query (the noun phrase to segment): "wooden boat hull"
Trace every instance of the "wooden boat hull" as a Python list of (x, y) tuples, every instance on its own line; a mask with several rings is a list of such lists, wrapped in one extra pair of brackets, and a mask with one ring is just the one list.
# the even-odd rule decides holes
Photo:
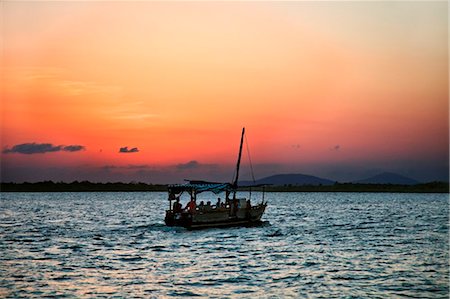
[(230, 209), (220, 209), (209, 211), (200, 212), (198, 211), (192, 214), (188, 212), (175, 213), (172, 211), (166, 211), (165, 222), (167, 226), (178, 226), (190, 229), (197, 229), (219, 227), (253, 226), (261, 224), (261, 219), (266, 207), (266, 203), (260, 204), (249, 209), (238, 209), (234, 215), (230, 215)]

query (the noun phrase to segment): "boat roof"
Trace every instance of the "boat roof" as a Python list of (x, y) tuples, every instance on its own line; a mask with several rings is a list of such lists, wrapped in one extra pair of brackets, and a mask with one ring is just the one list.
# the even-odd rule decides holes
[[(197, 180), (185, 180), (188, 182), (184, 184), (173, 184), (168, 186), (169, 193), (176, 193), (176, 194), (184, 192), (196, 192), (194, 193), (209, 192), (207, 191), (217, 194), (228, 191), (228, 192), (232, 192), (236, 191), (237, 187), (230, 183), (226, 183), (212, 182)], [(239, 186), (240, 187), (250, 187), (248, 188), (257, 187), (261, 187), (266, 186), (271, 184), (253, 184), (255, 185)]]
[(215, 182), (197, 181), (189, 181), (185, 184), (175, 184), (167, 186), (170, 193), (181, 193), (186, 191), (189, 192), (195, 191), (193, 192), (198, 193), (209, 191), (216, 194), (227, 191), (231, 192), (235, 190), (235, 189), (231, 183), (219, 183)]

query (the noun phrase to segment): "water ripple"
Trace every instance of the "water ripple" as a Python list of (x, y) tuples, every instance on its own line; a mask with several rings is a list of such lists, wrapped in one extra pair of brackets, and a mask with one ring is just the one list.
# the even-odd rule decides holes
[(247, 228), (211, 229), (196, 231), (166, 227), (163, 222), (166, 193), (4, 193), (0, 200), (0, 298), (79, 298), (124, 297), (128, 298), (193, 297), (218, 298), (295, 298), (302, 297), (325, 298), (380, 298), (393, 297), (424, 298), (448, 298), (449, 292), (448, 284), (449, 278), (448, 196), (444, 194), (417, 194), (275, 193), (265, 194), (270, 203), (262, 226)]

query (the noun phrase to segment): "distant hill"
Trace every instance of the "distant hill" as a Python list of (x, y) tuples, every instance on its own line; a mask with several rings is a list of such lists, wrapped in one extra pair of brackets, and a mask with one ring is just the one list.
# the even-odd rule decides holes
[(418, 184), (421, 182), (415, 180), (395, 173), (386, 172), (361, 180), (355, 181), (352, 183), (365, 184), (388, 184), (409, 185), (413, 185)]
[(239, 182), (239, 186), (247, 186), (255, 184), (269, 184), (277, 186), (291, 185), (295, 185), (299, 186), (304, 185), (312, 185), (316, 186), (321, 185), (332, 185), (336, 182), (330, 180), (317, 177), (309, 175), (299, 174), (279, 174), (271, 176), (257, 180), (254, 184), (252, 181), (243, 181)]

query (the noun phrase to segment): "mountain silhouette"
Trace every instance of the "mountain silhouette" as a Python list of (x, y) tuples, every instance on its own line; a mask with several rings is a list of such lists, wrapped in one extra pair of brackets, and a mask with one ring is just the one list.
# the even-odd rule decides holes
[(389, 172), (385, 172), (362, 180), (355, 181), (352, 183), (367, 184), (391, 184), (408, 185), (412, 185), (419, 184), (420, 182), (410, 178), (394, 173)]
[(262, 184), (281, 185), (332, 185), (336, 182), (330, 180), (317, 177), (309, 175), (299, 174), (279, 174), (260, 179), (255, 182), (249, 181), (243, 181), (239, 182), (239, 186), (246, 186)]

